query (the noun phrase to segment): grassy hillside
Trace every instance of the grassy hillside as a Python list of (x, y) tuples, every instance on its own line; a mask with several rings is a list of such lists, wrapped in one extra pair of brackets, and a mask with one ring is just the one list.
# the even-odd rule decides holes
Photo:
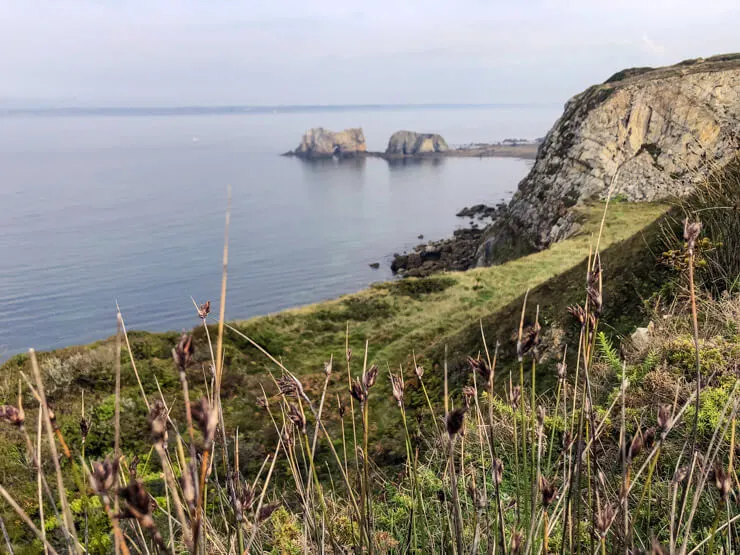
[[(410, 366), (413, 353), (430, 371), (444, 362), (444, 345), (449, 345), (449, 361), (453, 376), (466, 355), (481, 350), (479, 320), (485, 320), (490, 345), (497, 339), (511, 352), (510, 334), (515, 330), (523, 292), (532, 288), (532, 303), (550, 301), (542, 310), (542, 323), (562, 317), (564, 307), (580, 298), (585, 270), (578, 269), (584, 262), (601, 224), (604, 205), (597, 204), (582, 208), (582, 233), (547, 250), (502, 265), (420, 279), (409, 279), (376, 284), (363, 291), (329, 301), (232, 324), (225, 337), (224, 411), (227, 424), (245, 431), (244, 450), (246, 464), (257, 464), (264, 454), (265, 437), (249, 434), (250, 430), (263, 430), (267, 421), (255, 404), (262, 387), (274, 392), (270, 373), (278, 375), (278, 368), (243, 337), (248, 336), (304, 380), (307, 389), (316, 392), (323, 380), (322, 367), (332, 356), (339, 371), (332, 388), (346, 397), (345, 343), (348, 329), (353, 373), (361, 372), (365, 345), (368, 341), (368, 364), (376, 363), (384, 370)], [(103, 456), (109, 448), (112, 424), (115, 341), (112, 337), (101, 342), (39, 354), (42, 371), (62, 429), (71, 443), (80, 442), (79, 420), (83, 391), (93, 426), (85, 446), (90, 457)], [(180, 334), (131, 331), (128, 339), (146, 395), (157, 396), (157, 382), (173, 405), (173, 420), (183, 422), (178, 376), (170, 353)], [(624, 253), (627, 259), (644, 260), (645, 246), (641, 231), (667, 211), (666, 205), (612, 203), (607, 213), (600, 247), (604, 252), (607, 286), (615, 276), (610, 271), (610, 248), (632, 238), (633, 244)], [(122, 356), (122, 424), (124, 448), (140, 451), (148, 442), (146, 411), (125, 345)], [(211, 357), (202, 325), (193, 329), (196, 363), (187, 371), (194, 396), (205, 392)], [(14, 399), (20, 370), (30, 375), (27, 355), (18, 355), (0, 367), (0, 394), (7, 403)], [(0, 463), (0, 470), (12, 479), (25, 463), (20, 457)], [(386, 434), (389, 422), (381, 416), (374, 423), (378, 440)], [(439, 372), (429, 372), (430, 388), (440, 387)], [(385, 443), (384, 447), (391, 452), (398, 442)], [(564, 295), (547, 295), (552, 289), (563, 291)], [(0, 443), (10, 440), (3, 430)], [(194, 324), (200, 322), (194, 310)]]

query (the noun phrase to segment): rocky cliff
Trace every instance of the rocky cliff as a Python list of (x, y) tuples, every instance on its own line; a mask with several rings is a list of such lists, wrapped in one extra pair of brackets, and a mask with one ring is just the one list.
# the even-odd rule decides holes
[(343, 157), (352, 157), (367, 151), (364, 134), (362, 128), (352, 128), (339, 132), (335, 132), (322, 128), (312, 128), (304, 134), (298, 147), (288, 154), (306, 158), (329, 158), (334, 156)]
[(389, 156), (414, 156), (424, 154), (438, 153), (448, 151), (449, 147), (445, 141), (439, 134), (419, 133), (408, 131), (396, 131), (390, 138), (386, 149), (385, 154)]
[(591, 87), (568, 102), (562, 115), (541, 144), (533, 168), (519, 186), (504, 215), (488, 228), (477, 255), (477, 265), (495, 264), (530, 251), (543, 248), (576, 232), (579, 226), (570, 208), (589, 199), (606, 197), (611, 187), (613, 194), (630, 201), (649, 201), (687, 194), (713, 169), (729, 160), (740, 149), (740, 53), (688, 61), (665, 68), (640, 68), (621, 71), (602, 84)]

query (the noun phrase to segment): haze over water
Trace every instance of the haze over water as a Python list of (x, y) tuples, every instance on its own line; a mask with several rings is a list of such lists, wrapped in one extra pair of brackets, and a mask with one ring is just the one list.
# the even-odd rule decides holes
[[(306, 128), (321, 126), (334, 130), (363, 126), (370, 150), (383, 150), (391, 133), (400, 129), (441, 133), (451, 145), (543, 136), (561, 112), (559, 106), (320, 110), (232, 115), (0, 116), (0, 360), (31, 347), (41, 350), (93, 341), (115, 334), (115, 305), (118, 301), (129, 329), (156, 331), (189, 328), (198, 323), (190, 297), (202, 302), (208, 299), (218, 308), (227, 184), (233, 191), (226, 318), (242, 319), (339, 296), (392, 277), (389, 267), (392, 254), (413, 248), (422, 233), (426, 240), (444, 238), (466, 222), (454, 216), (461, 207), (478, 203), (494, 204), (508, 199), (532, 162), (501, 158), (466, 158), (392, 164), (378, 158), (310, 163), (277, 155), (296, 146)], [(367, 266), (379, 261), (379, 271)]]

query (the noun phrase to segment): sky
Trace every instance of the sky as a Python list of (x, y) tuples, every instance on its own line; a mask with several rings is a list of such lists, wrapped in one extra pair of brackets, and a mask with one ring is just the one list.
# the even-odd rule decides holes
[(615, 3), (590, 0), (364, 0), (360, 2), (335, 0), (0, 0), (0, 106), (132, 106), (453, 103), (558, 103), (625, 67), (666, 65), (686, 59), (740, 50), (740, 2), (736, 0), (621, 0)]

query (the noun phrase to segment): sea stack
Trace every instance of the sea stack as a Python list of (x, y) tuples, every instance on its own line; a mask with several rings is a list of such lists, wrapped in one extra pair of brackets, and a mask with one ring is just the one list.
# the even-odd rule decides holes
[(298, 147), (287, 154), (309, 159), (330, 158), (336, 156), (342, 158), (352, 157), (366, 153), (367, 149), (364, 134), (362, 128), (353, 128), (335, 132), (319, 127), (310, 129), (304, 134)]
[(423, 133), (419, 133), (408, 131), (396, 131), (390, 138), (385, 153), (388, 156), (412, 156), (444, 152), (449, 150), (447, 143), (439, 134)]

